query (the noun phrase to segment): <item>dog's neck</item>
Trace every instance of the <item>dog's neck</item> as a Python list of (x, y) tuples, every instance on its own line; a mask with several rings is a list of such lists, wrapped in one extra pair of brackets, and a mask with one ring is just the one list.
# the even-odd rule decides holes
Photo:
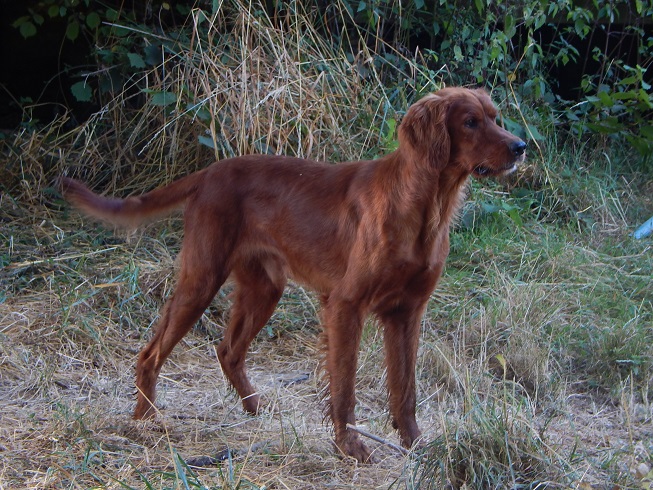
[(444, 165), (421, 161), (416, 161), (416, 155), (401, 154), (401, 148), (379, 160), (379, 181), (384, 182), (389, 181), (383, 176), (389, 174), (394, 185), (392, 189), (385, 189), (384, 192), (391, 192), (396, 195), (389, 202), (397, 206), (399, 215), (415, 215), (415, 208), (423, 209), (426, 214), (426, 218), (434, 228), (449, 227), (463, 203), (470, 174), (461, 171), (459, 165), (451, 164)]
[[(372, 179), (371, 188), (373, 193), (392, 194), (392, 198), (379, 200), (389, 207), (384, 210), (382, 219), (387, 227), (394, 228), (396, 235), (406, 237), (411, 235), (415, 236), (416, 253), (421, 259), (430, 262), (432, 256), (446, 257), (448, 250), (448, 238), (450, 227), (465, 199), (469, 174), (462, 173), (456, 165), (431, 165), (425, 162), (411, 160), (397, 151), (375, 162), (376, 166)], [(388, 182), (392, 182), (392, 186), (388, 187)]]

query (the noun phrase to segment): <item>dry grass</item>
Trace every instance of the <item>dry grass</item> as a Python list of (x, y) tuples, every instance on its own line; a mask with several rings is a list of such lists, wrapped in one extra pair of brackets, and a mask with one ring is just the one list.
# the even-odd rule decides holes
[[(333, 47), (317, 32), (314, 18), (320, 12), (288, 11), (284, 19), (270, 19), (246, 3), (227, 2), (210, 18), (200, 10), (193, 11), (186, 27), (189, 40), (175, 40), (155, 35), (144, 43), (160, 42), (163, 60), (160, 65), (135, 77), (121, 90), (103, 96), (108, 99), (103, 108), (81, 127), (67, 133), (65, 118), (36, 133), (27, 127), (6, 144), (13, 161), (5, 177), (18, 196), (37, 199), (32, 190), (45, 188), (62, 172), (83, 177), (90, 184), (114, 192), (148, 189), (204, 167), (216, 159), (251, 153), (288, 154), (317, 160), (336, 161), (357, 160), (377, 153), (390, 120), (406, 107), (405, 98), (395, 95), (391, 103), (382, 84), (383, 72), (372, 66), (370, 53), (360, 40), (359, 60), (349, 61), (343, 47)], [(395, 67), (385, 67), (395, 77), (412, 78)], [(438, 80), (432, 80), (420, 89), (425, 92), (439, 87)], [(413, 78), (419, 75), (419, 65), (412, 63)], [(349, 15), (344, 11), (337, 11), (335, 15)]]
[[(475, 294), (492, 296), (483, 305), (459, 291), (456, 259), (435, 296), (426, 318), (418, 366), (418, 417), (428, 444), (424, 457), (405, 457), (380, 444), (370, 442), (381, 463), (364, 467), (340, 459), (332, 447), (330, 427), (323, 420), (316, 304), (309, 293), (295, 285), (289, 288), (271, 322), (254, 343), (249, 358), (250, 376), (270, 403), (265, 413), (255, 418), (244, 414), (220, 371), (215, 352), (229, 303), (222, 292), (191, 334), (178, 347), (164, 367), (160, 383), (159, 416), (154, 422), (134, 422), (130, 417), (134, 402), (133, 369), (136, 355), (149, 337), (159, 307), (174, 285), (174, 252), (180, 240), (175, 221), (152, 225), (126, 242), (105, 230), (58, 216), (55, 224), (44, 207), (34, 216), (14, 221), (3, 230), (3, 241), (14, 237), (11, 263), (1, 271), (6, 297), (0, 307), (0, 359), (2, 391), (0, 398), (0, 480), (3, 488), (186, 488), (362, 488), (487, 488), (490, 481), (498, 487), (563, 488), (574, 482), (602, 489), (601, 481), (634, 482), (630, 469), (651, 461), (651, 438), (650, 377), (643, 386), (630, 377), (616, 390), (618, 399), (596, 394), (572, 382), (575, 376), (555, 363), (561, 362), (550, 328), (579, 321), (568, 316), (571, 306), (554, 286), (515, 283), (504, 271), (488, 270), (486, 280), (477, 280)], [(387, 418), (381, 334), (371, 323), (364, 334), (358, 377), (358, 424), (390, 441), (398, 442)]]
[[(144, 479), (155, 488), (165, 485), (177, 486), (184, 471), (190, 480), (191, 470), (206, 487), (218, 485), (234, 488), (246, 481), (258, 488), (321, 488), (325, 485), (348, 486), (352, 481), (364, 488), (374, 488), (401, 477), (405, 462), (392, 451), (377, 444), (377, 454), (384, 463), (380, 469), (343, 463), (334, 452), (328, 427), (323, 422), (315, 310), (309, 296), (298, 287), (290, 288), (270, 326), (273, 336), (262, 334), (250, 352), (250, 375), (270, 402), (264, 415), (255, 418), (245, 415), (236, 396), (230, 391), (217, 363), (214, 347), (221, 333), (226, 300), (222, 294), (194, 331), (174, 353), (161, 376), (159, 404), (164, 409), (155, 422), (133, 422), (130, 417), (133, 403), (133, 364), (138, 351), (151, 332), (151, 322), (171, 280), (172, 262), (166, 251), (144, 236), (131, 246), (117, 241), (100, 253), (80, 236), (51, 235), (47, 227), (35, 226), (33, 238), (50, 247), (51, 252), (41, 259), (16, 262), (3, 271), (3, 281), (9, 278), (16, 287), (0, 307), (2, 350), (1, 440), (3, 457), (0, 481), (9, 487), (90, 487), (96, 485), (141, 487)], [(382, 391), (382, 379), (363, 377), (367, 389), (361, 401), (362, 421), (377, 433), (391, 433), (384, 410)], [(365, 351), (371, 360), (361, 359), (361, 371), (379, 373), (376, 351)], [(68, 253), (68, 240), (76, 241), (75, 253)], [(200, 469), (185, 468), (195, 462)], [(232, 459), (224, 459), (229, 448)]]
[[(596, 155), (586, 150), (536, 153), (518, 184), (533, 194), (517, 199), (501, 186), (474, 187), (471, 225), (464, 220), (453, 236), (449, 267), (425, 315), (418, 365), (418, 419), (424, 432), (425, 451), (406, 457), (379, 443), (370, 442), (380, 463), (361, 466), (339, 458), (332, 445), (331, 429), (323, 418), (317, 301), (299, 285), (289, 287), (271, 321), (254, 343), (248, 361), (250, 375), (270, 404), (263, 415), (245, 416), (221, 372), (214, 352), (228, 314), (227, 292), (222, 292), (165, 365), (160, 382), (159, 417), (153, 422), (132, 421), (134, 360), (150, 335), (160, 306), (174, 287), (175, 257), (181, 241), (179, 219), (173, 218), (126, 237), (70, 214), (50, 185), (62, 171), (83, 176), (94, 188), (120, 194), (147, 189), (206, 165), (216, 158), (251, 152), (281, 153), (338, 161), (374, 156), (392, 144), (392, 122), (406, 106), (403, 93), (390, 100), (383, 87), (383, 75), (362, 42), (358, 60), (348, 60), (344, 49), (326, 45), (313, 29), (312, 12), (289, 11), (283, 20), (251, 15), (248, 5), (227, 1), (212, 19), (194, 11), (189, 42), (168, 43), (163, 64), (142, 74), (150, 98), (164, 91), (177, 94), (172, 105), (133, 104), (143, 94), (130, 89), (113, 94), (100, 113), (79, 129), (67, 130), (63, 119), (37, 131), (23, 129), (0, 141), (5, 162), (0, 203), (0, 428), (0, 488), (640, 488), (649, 488), (653, 453), (651, 352), (653, 299), (650, 287), (650, 242), (633, 243), (626, 233), (640, 201), (633, 182), (618, 182), (607, 169), (596, 176), (589, 171)], [(371, 322), (364, 332), (358, 374), (357, 422), (375, 435), (398, 442), (388, 420), (381, 334)], [(434, 89), (439, 80), (419, 81), (412, 88)], [(406, 60), (416, 80), (422, 68), (413, 60)], [(583, 170), (577, 175), (565, 174), (570, 161)], [(338, 2), (330, 13), (348, 15)], [(230, 32), (217, 31), (229, 19)]]

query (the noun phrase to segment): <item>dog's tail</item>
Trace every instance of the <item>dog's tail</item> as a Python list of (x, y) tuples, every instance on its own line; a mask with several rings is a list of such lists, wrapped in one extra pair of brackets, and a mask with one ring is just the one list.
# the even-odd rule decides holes
[(132, 228), (146, 221), (168, 214), (173, 210), (182, 206), (188, 198), (196, 191), (198, 183), (202, 180), (204, 171), (200, 171), (182, 178), (170, 184), (139, 196), (130, 197), (120, 199), (101, 196), (93, 192), (80, 181), (66, 177), (61, 177), (59, 182), (64, 198), (76, 208), (87, 215), (118, 226)]

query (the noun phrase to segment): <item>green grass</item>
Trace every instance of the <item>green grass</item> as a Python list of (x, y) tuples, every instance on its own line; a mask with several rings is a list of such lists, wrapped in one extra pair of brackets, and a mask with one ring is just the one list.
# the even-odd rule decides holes
[(417, 488), (443, 488), (448, 485), (457, 488), (545, 488), (549, 482), (561, 482), (564, 478), (564, 472), (570, 469), (569, 463), (548, 444), (545, 432), (539, 427), (528, 399), (514, 393), (514, 384), (504, 383), (503, 392), (487, 394), (481, 397), (470, 391), (465, 413), (443, 419), (444, 432), (428, 444), (424, 453), (424, 459), (417, 481)]
[[(653, 354), (653, 293), (650, 273), (653, 262), (649, 243), (634, 240), (629, 234), (633, 224), (645, 219), (637, 190), (621, 185), (612, 168), (627, 169), (632, 162), (612, 160), (612, 166), (597, 166), (572, 179), (552, 161), (538, 161), (537, 174), (529, 181), (486, 186), (474, 185), (470, 201), (453, 236), (447, 274), (432, 306), (427, 325), (438, 335), (437, 351), (451, 360), (437, 363), (434, 379), (456, 379), (453, 391), (464, 391), (462, 411), (442, 420), (442, 433), (428, 446), (419, 487), (441, 488), (448, 483), (456, 488), (543, 488), (552, 483), (584, 481), (577, 462), (591, 460), (602, 481), (630, 488), (643, 488), (622, 465), (635, 455), (627, 445), (606, 451), (607, 459), (598, 464), (583, 443), (582, 428), (576, 428), (577, 447), (561, 445), (547, 434), (564, 418), (577, 416), (560, 402), (571, 396), (586, 396), (595, 403), (622, 405), (625, 414), (637, 407), (640, 423), (650, 419)], [(562, 154), (568, 167), (592, 157), (586, 148)], [(640, 426), (628, 426), (629, 443), (647, 439)], [(523, 198), (532, 190), (532, 180), (545, 189), (539, 201)], [(644, 442), (644, 460), (651, 458), (651, 444)], [(626, 425), (634, 423), (632, 418), (625, 415)], [(572, 212), (582, 205), (583, 213)]]

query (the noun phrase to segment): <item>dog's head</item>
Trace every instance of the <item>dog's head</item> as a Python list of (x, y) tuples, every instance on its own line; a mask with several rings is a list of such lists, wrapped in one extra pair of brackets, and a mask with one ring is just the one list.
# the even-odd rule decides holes
[(478, 177), (496, 176), (511, 173), (525, 157), (526, 143), (501, 127), (497, 123), (498, 112), (486, 91), (481, 89), (445, 88), (423, 98), (410, 107), (399, 128), (400, 149), (407, 151), (415, 158), (424, 161), (437, 168), (455, 167), (458, 171)]

